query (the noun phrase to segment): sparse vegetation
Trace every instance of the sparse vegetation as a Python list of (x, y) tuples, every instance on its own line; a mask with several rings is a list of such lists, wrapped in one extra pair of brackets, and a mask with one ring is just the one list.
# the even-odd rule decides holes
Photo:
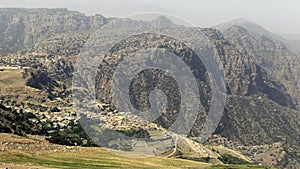
[(95, 144), (93, 140), (89, 138), (85, 131), (83, 129), (80, 124), (79, 124), (75, 126), (74, 125), (72, 129), (65, 129), (62, 131), (55, 132), (52, 134), (51, 134), (50, 138), (48, 138), (46, 139), (52, 143), (64, 145), (68, 145), (73, 146), (77, 145), (89, 147), (91, 146), (96, 147), (99, 145)]
[(196, 161), (208, 163), (210, 159), (210, 157), (200, 157), (202, 158), (196, 157), (189, 157), (181, 156), (180, 158), (188, 160)]
[(225, 164), (250, 164), (250, 163), (244, 160), (233, 156), (229, 154), (225, 154), (221, 155), (221, 157), (217, 158)]
[(150, 138), (149, 132), (141, 128), (142, 129), (135, 130), (137, 129), (123, 130), (117, 130), (117, 132), (119, 132), (129, 137), (138, 138)]

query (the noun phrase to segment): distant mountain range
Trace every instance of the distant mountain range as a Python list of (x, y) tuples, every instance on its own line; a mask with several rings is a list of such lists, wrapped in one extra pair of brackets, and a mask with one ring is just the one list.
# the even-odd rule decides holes
[(299, 54), (300, 50), (300, 34), (296, 34), (278, 33), (274, 33), (267, 30), (261, 26), (255, 23), (249, 21), (243, 18), (239, 18), (228, 22), (217, 25), (213, 27), (222, 31), (228, 29), (233, 26), (240, 26), (246, 28), (248, 32), (250, 32), (252, 36), (258, 37), (261, 36), (265, 36), (273, 40), (275, 40), (282, 41), (289, 50), (297, 54)]

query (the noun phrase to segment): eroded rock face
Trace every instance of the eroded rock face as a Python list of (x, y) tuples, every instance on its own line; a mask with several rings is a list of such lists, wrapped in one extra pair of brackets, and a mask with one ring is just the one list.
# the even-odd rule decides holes
[[(298, 56), (291, 52), (289, 50), (285, 45), (285, 44), (274, 37), (269, 35), (266, 32), (259, 35), (252, 34), (246, 27), (235, 25), (224, 30), (223, 31), (224, 37), (239, 51), (243, 54), (253, 57), (254, 61), (268, 73), (270, 79), (284, 84), (277, 87), (283, 93), (288, 93), (292, 97), (292, 101), (277, 100), (281, 105), (288, 106), (296, 109), (299, 101), (299, 92), (298, 88), (299, 80), (299, 71), (298, 66), (300, 61)], [(272, 101), (276, 97), (279, 99), (284, 96), (272, 96)], [(275, 92), (267, 91), (271, 94)]]
[[(104, 58), (99, 67), (96, 84), (97, 98), (103, 102), (111, 103), (112, 99), (111, 88), (113, 75), (119, 63), (124, 60), (124, 57), (129, 57), (136, 52), (140, 50), (155, 49), (163, 49), (174, 54), (188, 65), (196, 78), (198, 83), (199, 92), (203, 106), (207, 108), (208, 106), (208, 101), (210, 97), (210, 91), (207, 72), (202, 62), (192, 50), (183, 43), (176, 39), (168, 36), (156, 34), (142, 34), (140, 35), (136, 35), (122, 41), (114, 46)], [(163, 71), (156, 69), (148, 69), (139, 73), (141, 74), (132, 80), (130, 88), (130, 98), (133, 105), (139, 110), (146, 110), (150, 108), (149, 95), (155, 88), (163, 91), (167, 98), (167, 104), (163, 114), (160, 118), (156, 119), (157, 123), (167, 128), (175, 121), (180, 110), (180, 106), (181, 98), (179, 88), (176, 80)], [(202, 116), (205, 114), (203, 110), (198, 113)], [(138, 60), (135, 67), (139, 66)], [(153, 62), (150, 59), (149, 62)]]
[(99, 28), (108, 22), (109, 20), (100, 15), (97, 15), (88, 17), (81, 13), (77, 12), (69, 11), (66, 9), (1, 9), (0, 12), (1, 19), (0, 22), (0, 38), (3, 45), (2, 48), (3, 52), (10, 52), (17, 51), (25, 47), (31, 47), (36, 42), (38, 38), (51, 36), (58, 33), (71, 32), (82, 31), (90, 29), (94, 29)]
[[(225, 76), (227, 80), (229, 94), (243, 96), (248, 96), (261, 93), (266, 95), (270, 99), (276, 102), (281, 105), (285, 106), (292, 107), (293, 105), (291, 98), (284, 85), (276, 79), (269, 75), (269, 73), (261, 66), (256, 63), (256, 59), (253, 55), (249, 55), (247, 52), (243, 52), (244, 48), (242, 45), (236, 48), (236, 44), (241, 41), (233, 38), (231, 41), (226, 40), (220, 32), (213, 29), (206, 29), (207, 34), (208, 34), (215, 44), (219, 55), (222, 61), (224, 66)], [(247, 30), (241, 29), (242, 33)]]
[[(98, 95), (97, 96), (100, 100), (107, 103), (111, 103), (111, 86), (113, 74), (119, 62), (120, 62), (126, 57), (130, 57), (131, 54), (137, 51), (141, 48), (149, 48), (153, 47), (160, 48), (165, 48), (168, 50), (173, 51), (189, 65), (193, 66), (195, 75), (199, 80), (201, 88), (201, 98), (204, 109), (200, 112), (192, 132), (195, 135), (199, 134), (205, 118), (205, 114), (203, 110), (207, 112), (209, 105), (207, 102), (210, 98), (210, 91), (205, 67), (196, 65), (204, 65), (200, 62), (193, 60), (194, 53), (190, 54), (190, 49), (186, 48), (181, 42), (166, 36), (149, 34), (144, 34), (129, 38), (115, 45), (105, 57), (103, 62), (99, 67), (99, 72), (96, 83)], [(243, 96), (266, 97), (282, 105), (286, 106), (290, 104), (290, 100), (289, 95), (285, 93), (283, 85), (271, 80), (263, 69), (259, 66), (255, 64), (254, 58), (238, 51), (223, 37), (221, 33), (213, 29), (204, 29), (204, 31), (212, 40), (215, 46), (215, 50), (218, 54), (223, 64), (228, 88), (228, 94), (232, 95)], [(145, 77), (136, 82), (132, 82), (132, 84), (136, 84), (138, 88), (136, 91), (132, 90), (135, 95), (136, 105), (144, 105), (144, 107), (149, 108), (149, 92), (145, 92), (142, 96), (140, 90), (146, 87), (153, 89), (156, 80), (150, 80)], [(172, 110), (177, 110), (176, 106), (166, 111), (166, 120), (161, 120), (161, 124), (165, 127), (172, 123), (172, 119), (176, 119), (176, 113), (174, 114)], [(175, 87), (170, 81), (166, 81), (165, 84), (171, 84), (167, 87)], [(153, 86), (149, 86), (147, 82), (153, 82)], [(175, 105), (179, 100), (174, 100)], [(174, 94), (171, 98), (176, 98)], [(156, 71), (152, 71), (153, 74)]]

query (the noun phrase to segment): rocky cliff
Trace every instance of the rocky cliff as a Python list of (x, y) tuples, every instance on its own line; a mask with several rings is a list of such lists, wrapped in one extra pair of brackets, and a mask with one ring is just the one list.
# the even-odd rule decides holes
[(253, 57), (256, 63), (266, 70), (270, 77), (279, 81), (283, 84), (287, 91), (290, 96), (292, 96), (293, 103), (289, 106), (298, 109), (299, 99), (299, 70), (298, 66), (300, 62), (300, 57), (296, 54), (290, 51), (280, 36), (274, 34), (255, 24), (245, 20), (241, 21), (239, 20), (223, 24), (217, 26), (216, 28), (220, 29), (224, 35), (225, 38), (238, 49), (241, 53), (246, 54)]

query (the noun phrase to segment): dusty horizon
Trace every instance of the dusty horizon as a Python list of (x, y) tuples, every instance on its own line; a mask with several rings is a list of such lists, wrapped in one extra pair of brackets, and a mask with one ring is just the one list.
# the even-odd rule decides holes
[(17, 8), (67, 8), (74, 11), (79, 11), (87, 15), (101, 14), (106, 17), (125, 17), (134, 13), (151, 12), (160, 12), (178, 16), (186, 19), (195, 25), (201, 27), (211, 27), (234, 19), (243, 18), (251, 22), (257, 23), (272, 32), (283, 34), (300, 34), (300, 16), (297, 8), (300, 6), (300, 2), (291, 0), (284, 1), (276, 0), (267, 0), (263, 1), (255, 0), (251, 1), (229, 0), (226, 1), (214, 0), (209, 1), (199, 0), (173, 1), (169, 0), (127, 0), (125, 4), (123, 0), (87, 0), (83, 1), (75, 0), (66, 0), (62, 1), (54, 0), (37, 1), (33, 0), (26, 1), (26, 4), (21, 1), (2, 0), (1, 3), (0, 8), (14, 7)]

